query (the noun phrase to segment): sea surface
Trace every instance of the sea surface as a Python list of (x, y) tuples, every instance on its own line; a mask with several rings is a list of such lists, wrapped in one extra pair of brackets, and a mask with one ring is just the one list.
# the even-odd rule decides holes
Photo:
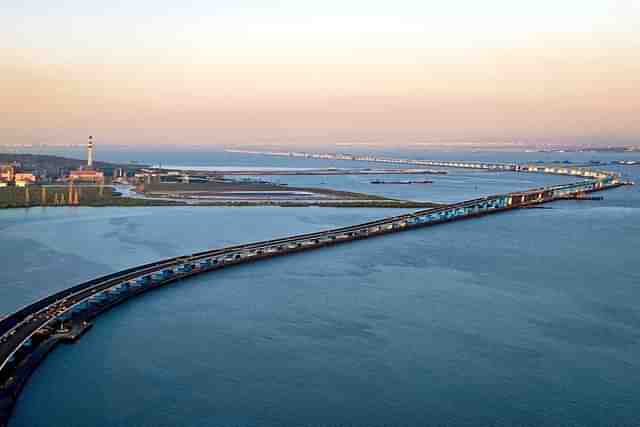
[[(556, 202), (547, 209), (520, 210), (376, 238), (218, 271), (171, 285), (130, 301), (97, 318), (95, 327), (75, 345), (59, 346), (35, 372), (19, 400), (10, 426), (152, 426), (640, 426), (640, 187), (634, 186), (603, 192), (604, 201)], [(0, 211), (0, 313), (7, 313), (49, 293), (100, 275), (153, 260), (233, 244), (351, 224), (402, 212), (390, 209), (153, 207), (149, 208), (39, 208)], [(450, 201), (568, 181), (562, 177), (526, 174), (453, 171), (447, 176), (433, 176), (433, 185), (369, 185), (370, 177), (278, 177), (289, 184), (326, 186), (420, 200)], [(215, 152), (181, 155), (157, 153), (147, 162), (196, 166), (351, 167), (352, 163), (296, 160)], [(455, 153), (423, 153), (422, 158), (449, 158), (500, 161), (569, 160), (579, 162), (624, 158), (620, 155), (584, 153)], [(608, 167), (640, 183), (640, 167)], [(124, 160), (124, 153), (104, 153), (105, 160)]]

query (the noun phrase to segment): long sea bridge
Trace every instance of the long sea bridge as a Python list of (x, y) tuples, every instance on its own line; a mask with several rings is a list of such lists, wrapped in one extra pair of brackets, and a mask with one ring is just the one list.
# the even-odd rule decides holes
[(60, 342), (73, 342), (92, 326), (90, 321), (103, 312), (133, 297), (156, 288), (196, 275), (246, 263), (398, 232), (517, 209), (569, 198), (579, 198), (588, 193), (609, 189), (625, 184), (617, 174), (591, 170), (562, 168), (552, 171), (512, 165), (459, 162), (434, 162), (433, 166), (439, 166), (486, 169), (498, 168), (511, 171), (553, 173), (583, 177), (578, 182), (490, 196), (340, 228), (221, 248), (163, 260), (131, 268), (91, 280), (61, 291), (28, 305), (0, 320), (0, 427), (6, 426), (16, 399), (32, 372), (50, 351)]

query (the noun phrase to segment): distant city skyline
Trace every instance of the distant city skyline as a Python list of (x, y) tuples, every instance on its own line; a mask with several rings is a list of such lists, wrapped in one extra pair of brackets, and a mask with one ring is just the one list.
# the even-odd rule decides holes
[(479, 144), (640, 145), (640, 3), (633, 1), (563, 1), (514, 2), (502, 0), (433, 2), (429, 1), (279, 1), (197, 1), (175, 7), (175, 2), (146, 0), (115, 5), (90, 0), (53, 2), (29, 0), (3, 2), (0, 22), (0, 144), (81, 144), (88, 134), (97, 134), (101, 145), (251, 145), (262, 144), (310, 146), (362, 143), (393, 147), (452, 143)]

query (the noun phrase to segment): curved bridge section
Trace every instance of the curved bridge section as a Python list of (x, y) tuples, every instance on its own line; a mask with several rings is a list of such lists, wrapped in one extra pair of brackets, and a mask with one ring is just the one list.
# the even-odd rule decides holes
[(466, 219), (558, 200), (580, 196), (587, 193), (624, 185), (617, 175), (599, 172), (593, 178), (570, 184), (540, 188), (470, 200), (459, 203), (335, 229), (234, 246), (191, 254), (187, 256), (171, 258), (125, 270), (95, 279), (64, 290), (26, 306), (0, 321), (0, 426), (6, 425), (16, 398), (32, 372), (39, 363), (58, 343), (66, 341), (73, 342), (92, 325), (90, 321), (103, 312), (137, 295), (191, 276), (245, 263), (338, 244), (457, 220)]

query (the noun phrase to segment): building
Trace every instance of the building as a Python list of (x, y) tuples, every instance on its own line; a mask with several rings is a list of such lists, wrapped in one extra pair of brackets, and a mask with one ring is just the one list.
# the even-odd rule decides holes
[(23, 187), (27, 185), (35, 184), (41, 179), (37, 171), (18, 171), (21, 164), (13, 162), (15, 163), (0, 165), (0, 182), (3, 183), (2, 187), (13, 185), (20, 187)]
[(97, 183), (104, 183), (104, 173), (99, 171), (91, 170), (74, 170), (69, 173), (68, 180), (74, 182)]
[(96, 183), (100, 184), (104, 183), (104, 173), (93, 169), (93, 136), (89, 136), (87, 144), (87, 163), (86, 167), (78, 169), (79, 170), (70, 171), (67, 179), (72, 182), (92, 183)]
[(15, 185), (19, 187), (23, 187), (27, 185), (35, 184), (38, 180), (37, 176), (32, 173), (28, 172), (16, 172), (14, 175), (14, 181)]
[(0, 165), (0, 180), (2, 181), (9, 182), (13, 182), (15, 178), (15, 166), (13, 165), (8, 164), (6, 165)]

